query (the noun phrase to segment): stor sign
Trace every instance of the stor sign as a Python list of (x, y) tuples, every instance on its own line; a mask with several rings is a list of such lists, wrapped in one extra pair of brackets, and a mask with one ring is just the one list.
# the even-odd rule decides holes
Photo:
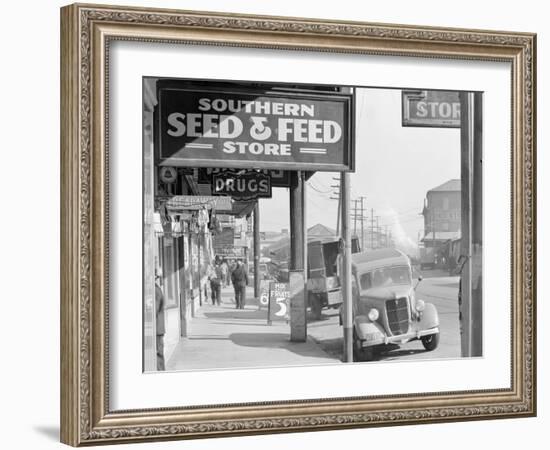
[(159, 155), (164, 164), (174, 166), (182, 165), (203, 167), (215, 165), (244, 168), (275, 168), (293, 170), (352, 170), (352, 161), (350, 138), (350, 128), (352, 109), (352, 94), (314, 93), (285, 93), (269, 91), (255, 92), (251, 90), (240, 92), (222, 90), (179, 88), (171, 85), (158, 88), (160, 114), (158, 128)]
[(403, 90), (402, 93), (402, 125), (412, 127), (427, 127), (460, 128), (460, 102), (458, 92), (454, 91)]

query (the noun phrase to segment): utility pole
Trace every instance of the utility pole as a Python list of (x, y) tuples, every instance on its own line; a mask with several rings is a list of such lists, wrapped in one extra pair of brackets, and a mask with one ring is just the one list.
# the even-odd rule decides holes
[(353, 214), (354, 222), (354, 236), (358, 235), (357, 234), (357, 218), (358, 220), (357, 208), (359, 201), (359, 199), (355, 199), (354, 202), (354, 216)]
[(350, 190), (350, 181), (348, 172), (341, 172), (341, 188), (342, 220), (342, 237), (344, 244), (343, 254), (341, 256), (341, 274), (340, 272), (341, 282), (343, 311), (343, 322), (344, 362), (353, 362), (353, 323), (351, 277), (351, 240), (349, 222)]
[(337, 197), (330, 197), (330, 199), (334, 200), (338, 200), (338, 210), (337, 215), (336, 234), (340, 236), (340, 231), (341, 209), (341, 204), (340, 183), (340, 178), (333, 177), (332, 179), (338, 182), (338, 184), (332, 185), (330, 187), (336, 190), (332, 193)]
[(364, 209), (365, 208), (361, 207), (360, 211), (358, 205), (360, 201), (362, 203), (365, 197), (361, 197), (354, 200), (354, 212), (353, 216), (354, 222), (354, 236), (357, 237), (357, 223), (360, 219), (361, 223), (361, 244), (360, 242), (361, 251), (364, 251)]
[(379, 221), (379, 217), (381, 216), (376, 216), (376, 247), (379, 248), (380, 246), (380, 234)]
[(374, 249), (374, 210), (375, 209), (371, 208), (370, 231), (371, 237), (371, 249)]
[[(364, 230), (364, 218), (365, 220), (364, 211), (364, 200), (367, 198), (363, 196), (360, 196), (359, 199), (354, 200), (355, 204), (355, 212), (354, 219), (360, 219), (361, 223), (361, 251), (364, 251), (365, 247)], [(361, 205), (359, 214), (357, 211), (357, 204), (359, 201)], [(356, 233), (356, 224), (354, 221), (354, 229)]]
[(483, 355), (483, 335), (482, 330), (483, 318), (482, 297), (483, 299), (482, 260), (483, 236), (482, 229), (482, 196), (477, 196), (481, 189), (483, 179), (482, 160), (483, 141), (482, 136), (482, 126), (483, 110), (481, 93), (460, 92), (461, 114), (461, 253), (466, 258), (461, 268), (461, 300), (460, 309), (461, 353), (463, 357), (474, 357)]

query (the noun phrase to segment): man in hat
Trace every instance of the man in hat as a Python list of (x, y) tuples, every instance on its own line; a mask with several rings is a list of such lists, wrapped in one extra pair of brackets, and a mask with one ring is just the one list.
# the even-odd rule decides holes
[(235, 263), (237, 264), (235, 268), (231, 274), (231, 278), (235, 293), (236, 307), (238, 309), (244, 309), (246, 297), (246, 287), (248, 283), (248, 276), (246, 270), (240, 259)]

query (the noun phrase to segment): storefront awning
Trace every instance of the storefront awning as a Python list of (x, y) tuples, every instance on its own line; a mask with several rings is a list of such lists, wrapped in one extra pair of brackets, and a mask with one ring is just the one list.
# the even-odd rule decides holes
[(234, 201), (231, 197), (223, 196), (193, 195), (177, 195), (169, 198), (166, 203), (166, 207), (169, 213), (182, 213), (196, 211), (203, 208), (212, 209), (217, 213), (230, 215), (238, 217), (248, 216), (252, 211), (257, 201)]

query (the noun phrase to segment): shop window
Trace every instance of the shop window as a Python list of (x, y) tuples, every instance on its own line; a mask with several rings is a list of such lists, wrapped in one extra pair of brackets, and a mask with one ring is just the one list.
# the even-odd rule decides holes
[(177, 306), (178, 294), (179, 291), (178, 286), (178, 270), (176, 244), (176, 240), (174, 238), (165, 236), (161, 238), (162, 243), (161, 247), (162, 249), (162, 253), (161, 257), (162, 261), (163, 285), (164, 296), (166, 303), (166, 307), (173, 307)]

